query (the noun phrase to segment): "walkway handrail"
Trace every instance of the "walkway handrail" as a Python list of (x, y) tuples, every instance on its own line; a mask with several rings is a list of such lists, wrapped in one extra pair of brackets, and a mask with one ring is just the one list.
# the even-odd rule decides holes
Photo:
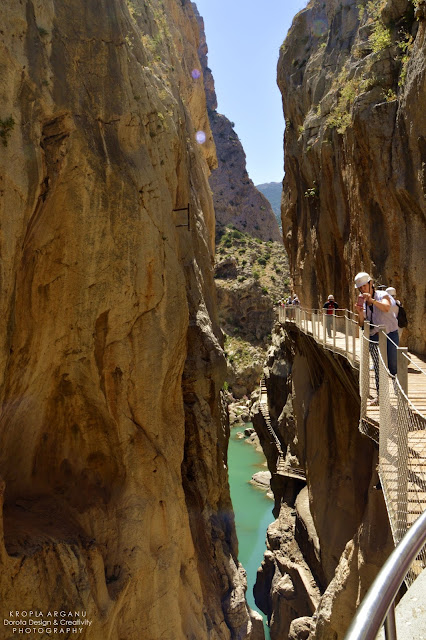
[(273, 439), (278, 455), (276, 471), (278, 474), (285, 475), (289, 473), (296, 475), (306, 481), (306, 476), (304, 470), (292, 466), (286, 462), (286, 457), (284, 453), (279, 439), (272, 425), (267, 402), (267, 391), (265, 379), (265, 375), (262, 375), (260, 382), (259, 409), (263, 417), (268, 431)]
[(422, 515), (417, 519), (391, 554), (374, 581), (357, 611), (344, 640), (374, 640), (386, 618), (385, 628), (387, 640), (396, 640), (396, 632), (394, 608), (395, 600), (401, 585), (413, 562), (426, 542), (426, 510)]
[[(416, 366), (407, 353), (407, 347), (394, 347), (397, 351), (397, 375), (393, 376), (389, 371), (387, 359), (387, 345), (389, 338), (380, 327), (377, 341), (370, 338), (371, 324), (365, 320), (363, 332), (359, 328), (356, 315), (346, 309), (344, 317), (322, 314), (322, 310), (305, 309), (299, 306), (279, 308), (279, 321), (295, 323), (299, 330), (310, 336), (325, 349), (343, 355), (359, 372), (360, 417), (359, 430), (379, 444), (378, 470), (395, 546), (400, 542), (418, 516), (426, 507), (426, 464), (425, 445), (426, 417), (421, 405), (416, 407), (417, 399), (423, 400), (426, 393), (426, 373), (423, 368), (415, 367), (424, 376), (420, 387), (417, 380), (414, 390), (421, 388), (423, 395), (419, 397), (418, 392), (410, 401), (408, 386), (408, 363)], [(407, 574), (406, 581), (408, 587), (416, 578), (420, 569), (426, 567), (426, 546), (419, 556), (418, 561)]]

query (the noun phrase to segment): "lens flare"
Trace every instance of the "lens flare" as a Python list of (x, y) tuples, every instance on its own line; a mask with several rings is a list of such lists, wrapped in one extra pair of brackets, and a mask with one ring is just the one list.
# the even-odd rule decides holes
[(313, 25), (312, 30), (315, 36), (319, 37), (323, 36), (326, 33), (327, 29), (327, 23), (325, 19), (318, 19), (314, 21)]
[(200, 70), (199, 70), (195, 68), (195, 69), (192, 70), (191, 74), (193, 79), (199, 79), (201, 75), (201, 74)]
[(202, 144), (205, 143), (206, 139), (206, 135), (203, 131), (199, 130), (201, 131), (197, 131), (195, 137), (198, 144)]

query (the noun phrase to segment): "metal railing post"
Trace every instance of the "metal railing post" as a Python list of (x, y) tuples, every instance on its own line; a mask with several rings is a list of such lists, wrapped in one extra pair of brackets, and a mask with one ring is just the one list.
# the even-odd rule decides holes
[(379, 391), (380, 423), (382, 427), (379, 438), (379, 446), (385, 435), (385, 425), (389, 424), (387, 419), (389, 411), (389, 394), (388, 389), (384, 390), (388, 384), (387, 373), (385, 367), (387, 368), (387, 337), (383, 326), (379, 326), (378, 360), (379, 374)]
[(408, 351), (408, 347), (397, 347), (397, 379), (403, 392), (402, 394), (396, 386), (395, 390), (397, 395), (397, 444), (398, 448), (397, 465), (397, 503), (399, 507), (397, 511), (397, 522), (399, 538), (402, 538), (407, 529), (408, 491), (408, 484), (407, 463), (409, 458), (408, 443), (408, 426), (404, 418), (408, 408), (406, 405), (406, 397), (408, 393), (408, 361), (404, 354)]
[(346, 356), (349, 360), (349, 319), (346, 311), (345, 314), (345, 348)]
[(354, 322), (352, 321), (351, 320), (352, 340), (352, 360), (353, 366), (355, 366), (356, 358), (356, 328), (357, 328)]
[(408, 392), (408, 359), (403, 355), (408, 353), (408, 347), (397, 347), (397, 378), (402, 389), (407, 396)]
[(324, 348), (326, 345), (326, 315), (323, 311), (323, 317), (322, 315), (323, 321), (322, 320), (323, 329), (323, 342)]
[(386, 640), (397, 640), (396, 622), (395, 615), (395, 602), (394, 600), (388, 611), (387, 617), (386, 617), (384, 625), (385, 631), (385, 636)]
[(361, 419), (365, 419), (367, 412), (367, 402), (370, 383), (369, 379), (370, 375), (369, 371), (369, 349), (370, 327), (370, 323), (367, 321), (364, 322), (364, 331), (359, 333), (361, 342), (360, 347), (360, 356), (361, 360), (360, 365), (360, 387), (361, 409)]
[(332, 322), (333, 338), (333, 351), (337, 350), (336, 349), (336, 319), (335, 310), (333, 310)]

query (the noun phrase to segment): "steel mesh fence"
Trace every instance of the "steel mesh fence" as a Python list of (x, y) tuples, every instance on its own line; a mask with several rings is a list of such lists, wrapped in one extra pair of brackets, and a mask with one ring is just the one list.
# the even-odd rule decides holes
[[(407, 365), (423, 377), (422, 391), (426, 392), (426, 372), (415, 364), (406, 354), (404, 348), (398, 348), (398, 372), (396, 377), (390, 374), (387, 364), (387, 335), (379, 328), (379, 341), (370, 338), (370, 331), (373, 325), (365, 321), (363, 332), (359, 330), (352, 312), (345, 310), (327, 319), (322, 310), (308, 310), (298, 307), (291, 309), (280, 309), (279, 320), (294, 322), (301, 330), (310, 335), (324, 347), (343, 354), (359, 370), (360, 414), (360, 430), (379, 444), (379, 462), (378, 469), (395, 545), (399, 542), (412, 524), (426, 508), (426, 418), (408, 398)], [(426, 566), (426, 547), (423, 548), (406, 577), (408, 587)]]

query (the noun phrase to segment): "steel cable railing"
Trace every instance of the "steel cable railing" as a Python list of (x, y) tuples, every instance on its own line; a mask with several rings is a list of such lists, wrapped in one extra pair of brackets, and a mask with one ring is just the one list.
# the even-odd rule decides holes
[[(390, 374), (387, 364), (387, 336), (380, 328), (365, 322), (363, 331), (359, 330), (355, 315), (347, 310), (336, 310), (336, 314), (327, 319), (322, 309), (309, 310), (298, 307), (291, 309), (282, 306), (279, 311), (280, 322), (291, 321), (325, 348), (343, 354), (359, 372), (360, 414), (360, 430), (379, 443), (379, 459), (378, 470), (390, 521), (394, 542), (398, 544), (414, 521), (426, 509), (426, 418), (408, 397), (408, 364), (424, 376), (421, 386), (422, 393), (426, 396), (426, 373), (408, 356), (407, 348), (394, 346), (397, 350), (397, 373), (395, 377)], [(407, 574), (406, 581), (409, 586), (426, 564), (426, 549), (423, 549)], [(379, 329), (379, 342), (370, 339), (371, 328)]]

